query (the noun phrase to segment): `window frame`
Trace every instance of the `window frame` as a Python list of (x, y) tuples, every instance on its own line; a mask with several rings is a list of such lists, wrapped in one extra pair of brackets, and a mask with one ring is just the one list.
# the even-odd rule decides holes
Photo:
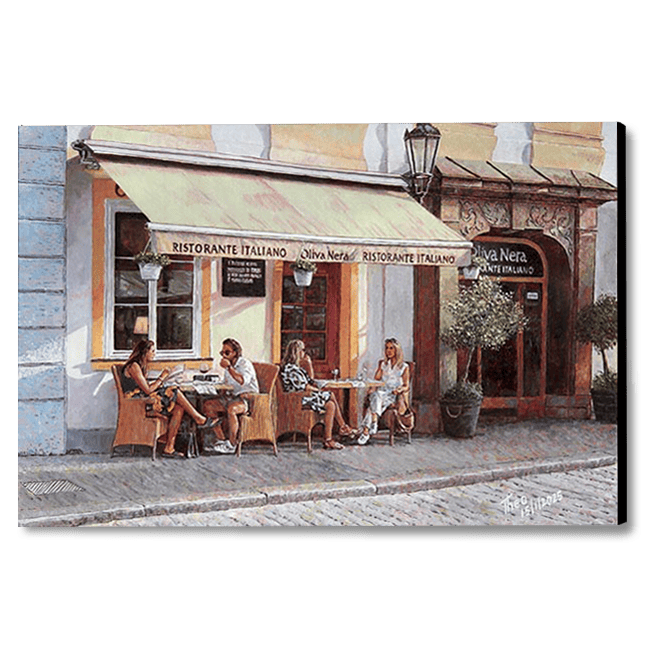
[[(104, 316), (104, 354), (106, 358), (119, 360), (128, 358), (131, 351), (115, 349), (114, 334), (115, 302), (115, 251), (116, 245), (115, 236), (116, 216), (117, 212), (131, 212), (146, 215), (131, 201), (127, 199), (105, 199), (105, 214), (104, 271), (105, 275)], [(157, 349), (157, 360), (201, 359), (202, 287), (201, 259), (195, 256), (192, 261), (193, 267), (192, 312), (192, 337), (190, 349), (167, 350)], [(156, 341), (157, 333), (153, 332), (149, 334), (152, 340)], [(154, 309), (157, 309), (157, 296), (154, 296)]]

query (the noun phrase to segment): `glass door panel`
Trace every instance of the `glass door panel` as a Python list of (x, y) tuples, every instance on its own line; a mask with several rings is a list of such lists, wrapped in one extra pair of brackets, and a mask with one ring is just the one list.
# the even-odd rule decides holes
[(523, 299), (524, 313), (529, 321), (523, 333), (523, 372), (524, 396), (539, 396), (541, 389), (541, 362), (542, 340), (542, 283), (528, 283), (523, 286)]
[[(483, 392), (486, 397), (511, 397), (517, 395), (518, 373), (518, 360), (517, 337), (513, 337), (497, 350), (482, 349), (481, 357), (482, 363), (481, 371)], [(501, 289), (506, 293), (517, 298), (518, 294), (518, 286), (511, 283), (502, 282)]]

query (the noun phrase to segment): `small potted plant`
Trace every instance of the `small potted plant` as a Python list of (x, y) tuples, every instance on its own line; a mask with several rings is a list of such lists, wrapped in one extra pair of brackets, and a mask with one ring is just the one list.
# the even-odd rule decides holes
[(294, 280), (297, 286), (304, 286), (302, 287), (310, 286), (313, 276), (317, 269), (317, 266), (311, 261), (299, 258), (291, 264), (291, 269), (293, 270)]
[(460, 378), (454, 386), (444, 393), (440, 401), (443, 426), (446, 434), (455, 437), (470, 437), (474, 435), (483, 398), (482, 388), (479, 384), (468, 382), (469, 369), (475, 352), (477, 348), (497, 350), (526, 325), (526, 319), (521, 305), (517, 303), (512, 295), (504, 290), (497, 281), (487, 276), (482, 276), (469, 287), (461, 289), (458, 297), (445, 308), (452, 315), (452, 323), (441, 333), (441, 341), (457, 351), (467, 350), (467, 358), (465, 366), (459, 374)]
[(591, 393), (594, 411), (597, 420), (610, 423), (617, 423), (617, 398), (618, 394), (617, 373), (611, 372), (609, 366), (606, 351), (612, 348), (617, 344), (618, 332), (618, 311), (617, 298), (610, 295), (603, 295), (596, 302), (581, 309), (578, 314), (576, 324), (576, 337), (579, 342), (592, 344), (601, 355), (603, 366), (603, 372), (595, 376), (592, 382)]
[(484, 270), (488, 266), (488, 262), (482, 257), (472, 254), (470, 265), (462, 268), (464, 279), (475, 280), (479, 277), (480, 272)]
[(134, 257), (134, 261), (138, 264), (142, 279), (146, 281), (151, 280), (157, 281), (160, 276), (162, 268), (170, 264), (170, 260), (168, 256), (145, 250), (139, 253)]

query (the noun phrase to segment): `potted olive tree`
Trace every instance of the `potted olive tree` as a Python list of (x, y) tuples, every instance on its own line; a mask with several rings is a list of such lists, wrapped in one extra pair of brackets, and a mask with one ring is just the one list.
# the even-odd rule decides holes
[(470, 437), (474, 435), (483, 398), (482, 388), (480, 384), (468, 382), (469, 369), (477, 348), (497, 350), (527, 324), (522, 306), (515, 301), (514, 296), (504, 290), (497, 281), (487, 276), (482, 276), (469, 287), (462, 288), (457, 298), (445, 307), (452, 317), (452, 323), (442, 331), (441, 341), (457, 351), (463, 350), (467, 352), (465, 367), (459, 370), (459, 379), (455, 385), (444, 393), (440, 401), (444, 429), (446, 434), (455, 437)]
[(618, 394), (617, 373), (611, 372), (609, 366), (606, 351), (612, 348), (617, 344), (618, 329), (618, 313), (617, 298), (610, 295), (603, 295), (596, 302), (581, 309), (578, 313), (576, 324), (576, 337), (579, 342), (592, 344), (601, 355), (603, 366), (603, 372), (595, 376), (592, 382), (591, 393), (595, 416), (597, 420), (610, 423), (617, 423), (617, 398)]
[(294, 280), (297, 286), (301, 286), (303, 287), (310, 286), (312, 281), (313, 275), (316, 271), (317, 267), (312, 261), (299, 258), (291, 264), (291, 269), (293, 270)]

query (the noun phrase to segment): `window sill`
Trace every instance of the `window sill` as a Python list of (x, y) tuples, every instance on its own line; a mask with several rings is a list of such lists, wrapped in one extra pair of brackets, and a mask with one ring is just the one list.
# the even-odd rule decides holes
[[(179, 357), (178, 358), (162, 359), (158, 359), (153, 361), (150, 366), (150, 370), (161, 370), (166, 367), (172, 367), (178, 364), (184, 364), (187, 369), (198, 369), (201, 363), (211, 363), (215, 362), (213, 357), (185, 358)], [(91, 366), (92, 370), (101, 371), (109, 371), (114, 364), (124, 364), (127, 358), (116, 358), (112, 359), (102, 358), (95, 358), (91, 360)]]

